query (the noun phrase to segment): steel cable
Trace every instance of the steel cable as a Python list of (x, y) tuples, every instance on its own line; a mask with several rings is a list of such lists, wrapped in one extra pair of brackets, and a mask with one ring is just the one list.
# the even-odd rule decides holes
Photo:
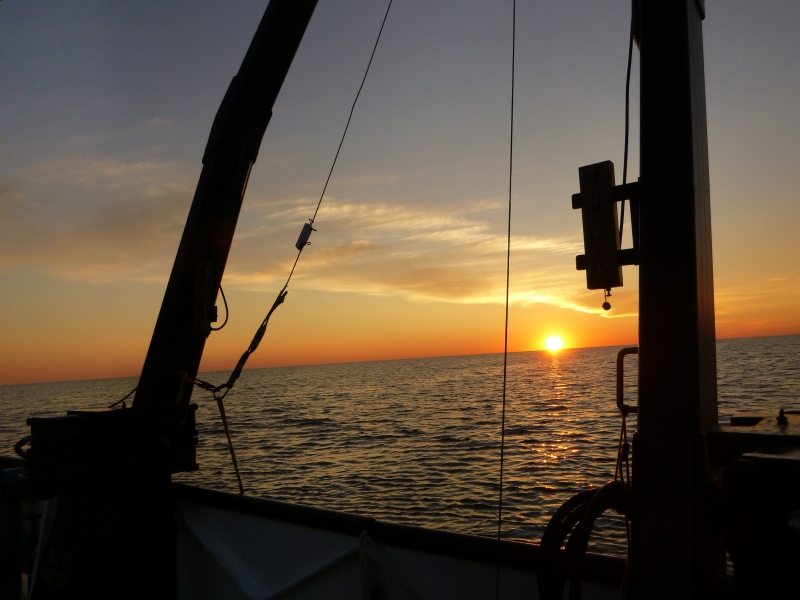
[(500, 581), (500, 547), (502, 528), (503, 487), (504, 463), (505, 429), (506, 399), (507, 391), (508, 335), (509, 309), (510, 265), (512, 192), (513, 158), (515, 63), (516, 4), (516, 0), (512, 0), (512, 40), (511, 73), (510, 131), (509, 146), (508, 197), (507, 242), (505, 303), (504, 342), (501, 429), (500, 460), (497, 537), (496, 581), (496, 600), (499, 599)]

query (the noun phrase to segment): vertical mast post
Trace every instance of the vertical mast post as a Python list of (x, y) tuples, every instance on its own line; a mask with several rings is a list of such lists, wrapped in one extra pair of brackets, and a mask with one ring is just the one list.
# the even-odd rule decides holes
[(703, 5), (701, 0), (641, 0), (639, 25), (641, 60), (641, 125), (640, 172), (644, 195), (641, 206), (638, 441), (636, 452), (634, 538), (637, 598), (704, 598), (725, 573), (724, 548), (708, 523), (707, 500), (712, 473), (707, 460), (705, 433), (717, 428), (715, 331), (708, 158), (702, 33)]

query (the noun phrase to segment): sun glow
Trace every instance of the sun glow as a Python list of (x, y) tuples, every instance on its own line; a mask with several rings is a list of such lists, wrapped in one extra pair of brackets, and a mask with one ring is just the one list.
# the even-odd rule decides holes
[(564, 344), (562, 338), (558, 336), (551, 336), (545, 341), (545, 345), (547, 349), (554, 352), (562, 349)]

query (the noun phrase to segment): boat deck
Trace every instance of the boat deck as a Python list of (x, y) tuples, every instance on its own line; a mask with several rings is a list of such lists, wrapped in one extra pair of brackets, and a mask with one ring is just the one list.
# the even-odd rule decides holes
[[(179, 596), (186, 599), (227, 598), (286, 598), (477, 599), (494, 598), (498, 545), (494, 539), (388, 523), (362, 516), (209, 490), (182, 484), (174, 484), (179, 508), (178, 542)], [(538, 545), (503, 540), (499, 546), (500, 574), (500, 597), (504, 600), (529, 600), (538, 598), (536, 575)], [(625, 565), (624, 558), (595, 554), (587, 555), (583, 598), (616, 600)]]

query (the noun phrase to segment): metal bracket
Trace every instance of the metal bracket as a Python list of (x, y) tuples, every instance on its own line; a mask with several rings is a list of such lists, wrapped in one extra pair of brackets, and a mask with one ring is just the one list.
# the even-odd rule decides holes
[[(616, 262), (617, 266), (639, 265), (639, 229), (638, 225), (639, 207), (641, 196), (641, 185), (638, 181), (623, 185), (613, 186), (608, 201), (615, 202), (627, 200), (631, 200), (631, 218), (634, 248), (616, 250)], [(572, 194), (572, 209), (580, 209), (584, 208), (584, 199), (581, 193)], [(587, 269), (586, 254), (576, 255), (576, 269), (580, 271)]]
[[(617, 266), (624, 266), (639, 265), (639, 250), (636, 248), (627, 248), (629, 249), (618, 250), (616, 255), (617, 257)], [(576, 255), (576, 270), (583, 271), (581, 270), (586, 270), (586, 259), (585, 254)]]
[(638, 413), (638, 406), (629, 406), (624, 403), (624, 357), (630, 354), (638, 354), (638, 347), (628, 347), (620, 350), (617, 355), (616, 364), (617, 362), (616, 381), (616, 400), (617, 406), (621, 413), (626, 417), (629, 413)]
[[(613, 186), (612, 191), (611, 200), (616, 202), (628, 199), (636, 201), (640, 200), (640, 184), (638, 181), (621, 185)], [(572, 194), (572, 209), (579, 209), (583, 207), (583, 201), (580, 193)]]

